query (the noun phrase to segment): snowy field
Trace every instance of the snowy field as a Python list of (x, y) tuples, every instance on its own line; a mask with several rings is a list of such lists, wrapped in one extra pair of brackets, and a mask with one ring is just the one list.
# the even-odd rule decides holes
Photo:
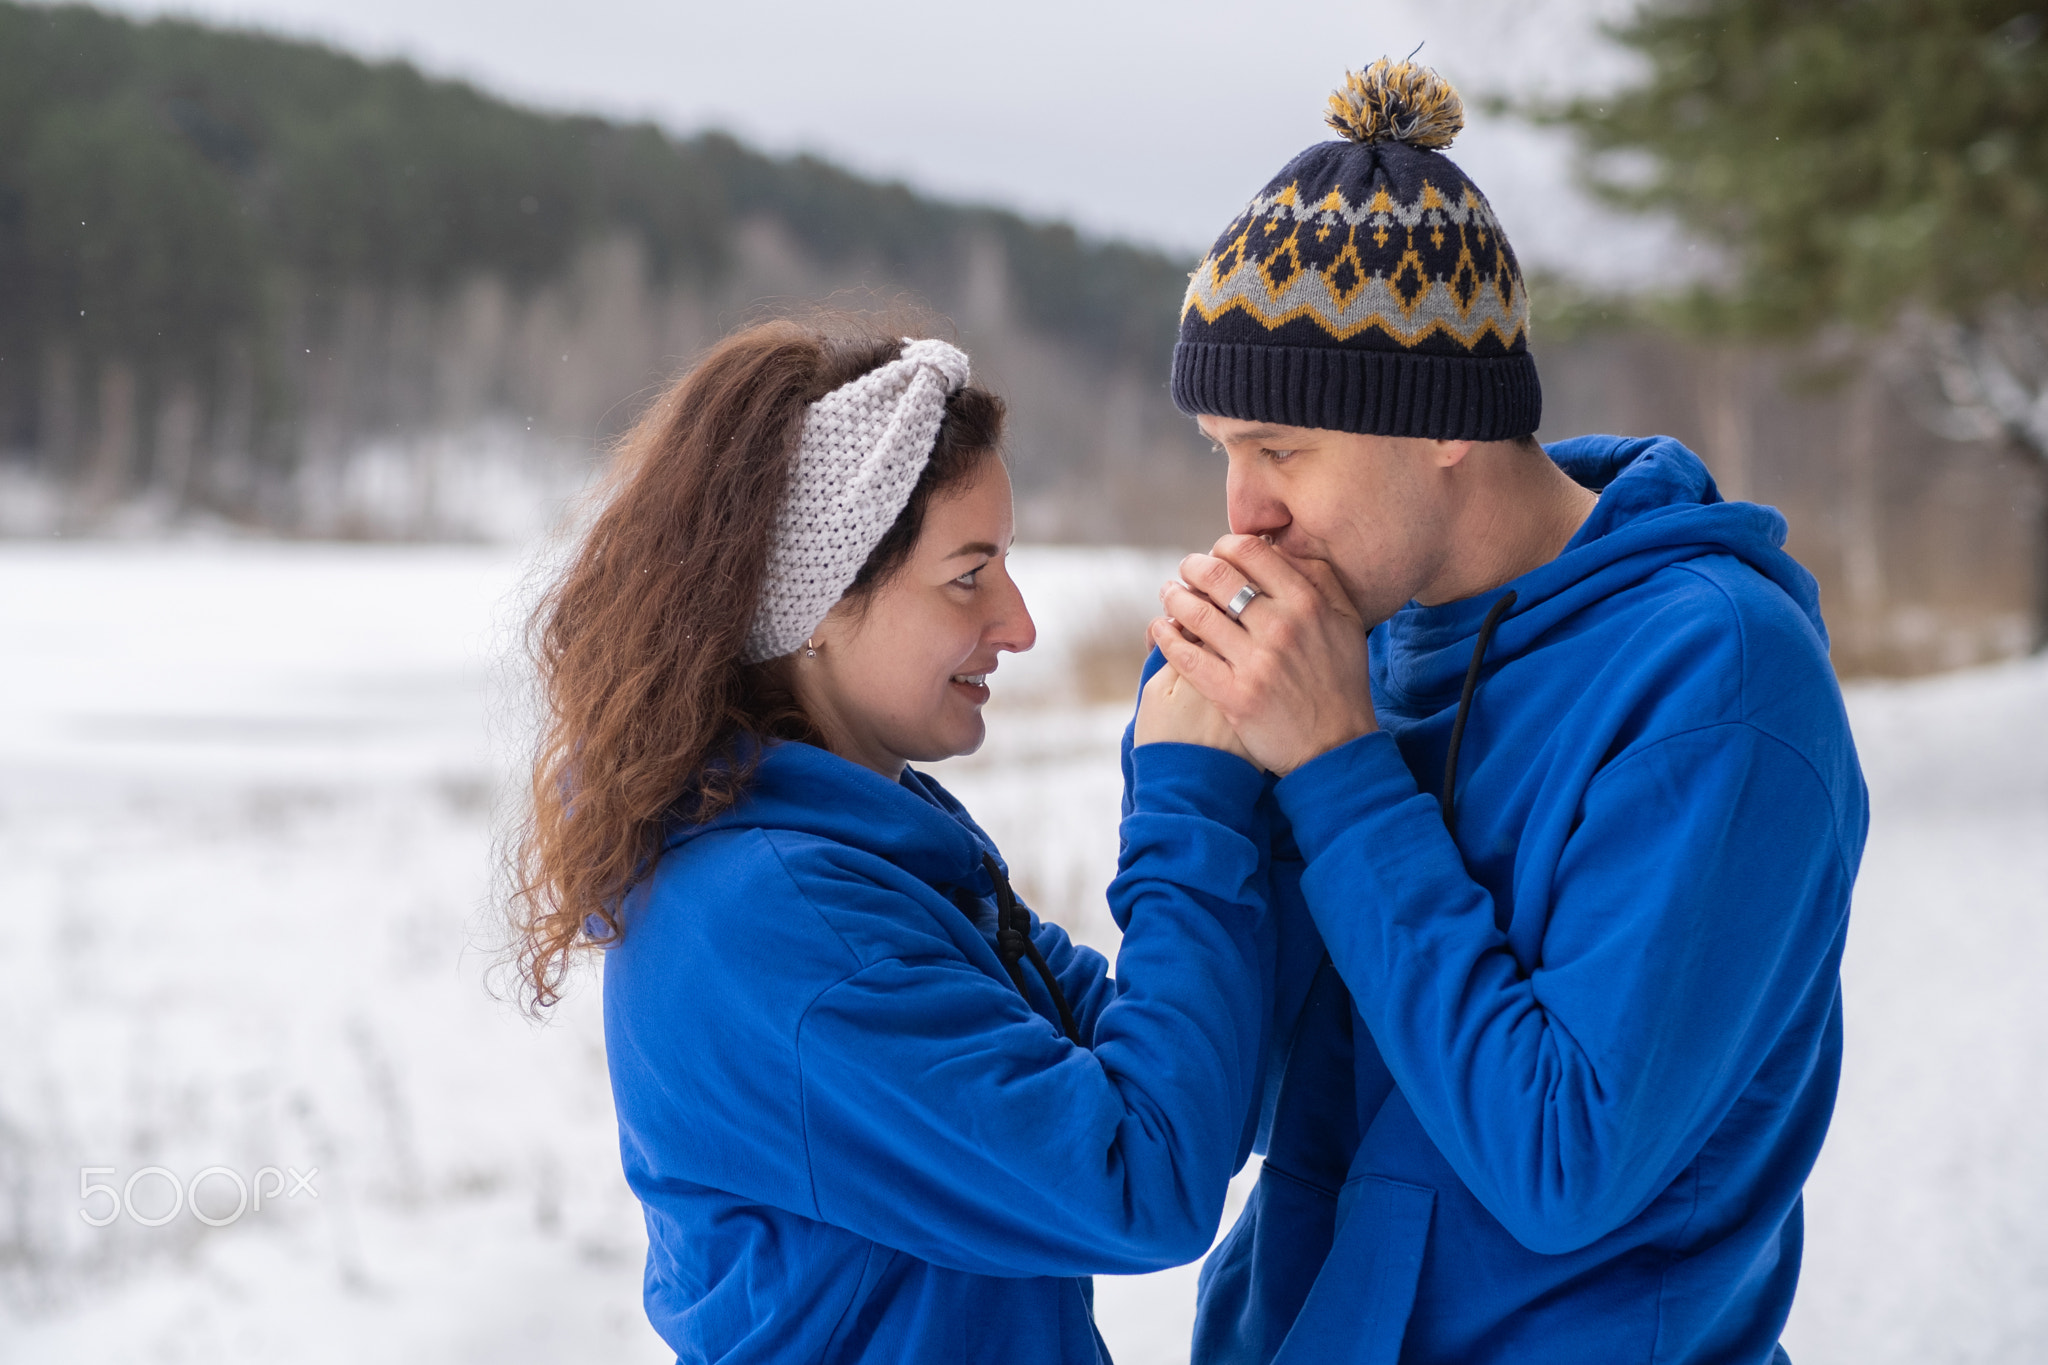
[[(515, 771), (522, 731), (511, 649), (529, 567), (505, 550), (208, 544), (53, 546), (0, 545), (0, 934), (24, 957), (0, 1003), (0, 1362), (654, 1361), (667, 1359), (637, 1305), (643, 1233), (618, 1169), (594, 989), (583, 988), (539, 1028), (490, 995), (494, 811)], [(1848, 957), (1849, 1060), (1834, 1131), (1810, 1188), (1807, 1275), (1786, 1345), (1799, 1365), (2048, 1361), (2048, 995), (2035, 985), (2048, 958), (2048, 660), (1856, 691), (1851, 703), (1876, 810)], [(1116, 761), (1136, 631), (1171, 560), (1132, 552), (1022, 551), (1016, 566), (1040, 621), (1042, 648), (998, 673), (989, 748), (943, 773), (1004, 846), (1034, 903), (1108, 951), (1115, 934), (1099, 904), (1115, 850)], [(1190, 1269), (1098, 1283), (1104, 1330), (1123, 1365), (1184, 1360), (1194, 1278)]]

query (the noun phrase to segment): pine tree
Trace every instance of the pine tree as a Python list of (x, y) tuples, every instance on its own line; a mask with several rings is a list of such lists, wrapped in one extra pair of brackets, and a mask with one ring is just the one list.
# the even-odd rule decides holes
[(1648, 0), (1610, 35), (1647, 60), (1646, 77), (1617, 93), (1533, 111), (1577, 132), (1601, 194), (1622, 205), (1672, 213), (1687, 229), (1725, 248), (1730, 270), (1688, 301), (1691, 322), (1722, 334), (1796, 340), (1839, 325), (1907, 341), (1926, 362), (1941, 395), (1933, 425), (1947, 438), (2002, 440), (2029, 459), (2044, 487), (2036, 535), (2036, 647), (2048, 647), (2048, 17), (2040, 0)]

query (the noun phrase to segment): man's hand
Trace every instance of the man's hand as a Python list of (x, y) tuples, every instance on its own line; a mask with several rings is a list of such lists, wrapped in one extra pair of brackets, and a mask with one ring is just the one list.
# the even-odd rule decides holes
[[(1283, 775), (1318, 755), (1376, 729), (1367, 673), (1367, 635), (1362, 621), (1326, 563), (1292, 560), (1258, 537), (1231, 534), (1219, 540), (1212, 555), (1189, 555), (1181, 565), (1183, 583), (1168, 583), (1161, 596), (1169, 618), (1152, 622), (1151, 637), (1174, 671), (1212, 702), (1260, 766)], [(1220, 607), (1249, 582), (1259, 591), (1235, 621)]]
[(1144, 687), (1135, 723), (1134, 743), (1139, 746), (1159, 742), (1179, 742), (1226, 750), (1250, 761), (1255, 761), (1218, 709), (1188, 682), (1170, 664), (1157, 671)]

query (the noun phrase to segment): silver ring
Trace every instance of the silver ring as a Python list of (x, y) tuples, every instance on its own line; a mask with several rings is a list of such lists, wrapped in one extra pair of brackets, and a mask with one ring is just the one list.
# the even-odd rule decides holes
[(1225, 612), (1235, 621), (1241, 621), (1242, 613), (1254, 599), (1260, 595), (1259, 590), (1247, 582), (1238, 590), (1224, 607)]

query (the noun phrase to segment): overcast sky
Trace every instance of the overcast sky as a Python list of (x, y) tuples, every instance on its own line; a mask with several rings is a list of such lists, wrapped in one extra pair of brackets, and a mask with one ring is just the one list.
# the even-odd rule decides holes
[(1616, 283), (1643, 278), (1676, 250), (1668, 233), (1596, 210), (1572, 186), (1567, 142), (1471, 108), (1485, 92), (1596, 90), (1628, 75), (1631, 60), (1597, 33), (1598, 21), (1627, 13), (1633, 0), (1046, 0), (1000, 5), (924, 0), (722, 0), (101, 0), (106, 7), (140, 15), (176, 13), (324, 39), (363, 55), (396, 56), (539, 106), (651, 118), (678, 132), (720, 126), (769, 151), (813, 150), (863, 172), (901, 178), (925, 190), (1070, 220), (1087, 229), (1194, 254), (1293, 153), (1330, 135), (1321, 125), (1323, 100), (1347, 68), (1416, 48), (1467, 96), (1469, 128), (1451, 152), (1489, 195), (1524, 261)]

